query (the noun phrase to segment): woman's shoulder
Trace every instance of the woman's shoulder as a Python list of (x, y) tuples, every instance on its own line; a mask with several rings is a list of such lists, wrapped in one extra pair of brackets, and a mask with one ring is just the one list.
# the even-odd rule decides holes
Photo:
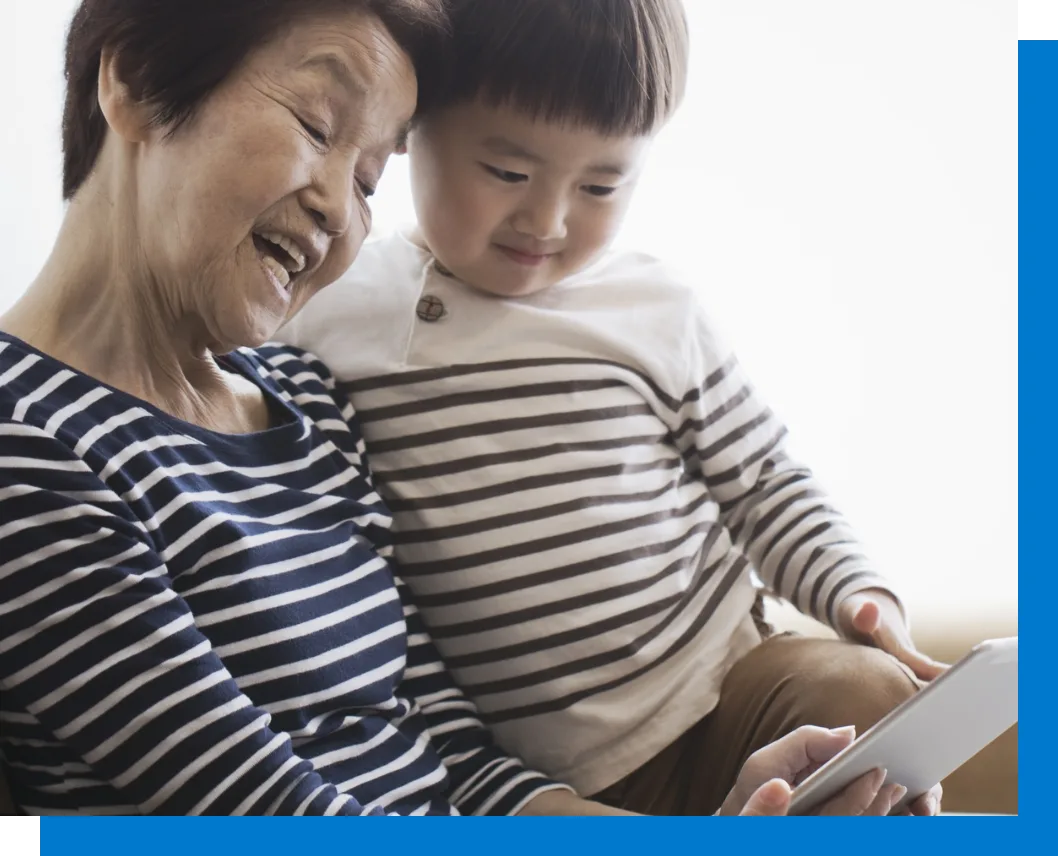
[(14, 518), (32, 510), (32, 503), (25, 504), (25, 498), (43, 489), (91, 500), (97, 508), (120, 513), (117, 496), (105, 488), (100, 472), (117, 458), (113, 455), (99, 455), (99, 466), (93, 467), (85, 460), (87, 451), (106, 430), (104, 426), (120, 424), (136, 435), (136, 442), (147, 445), (155, 438), (146, 436), (141, 429), (149, 413), (137, 408), (114, 409), (112, 390), (13, 337), (0, 332), (0, 462), (0, 500), (7, 500), (2, 514)]
[(12, 336), (0, 332), (0, 421), (43, 427), (48, 424), (54, 425), (60, 416), (75, 423), (99, 401), (109, 395), (109, 388)]
[[(63, 363), (16, 338), (0, 333), (0, 434), (12, 441), (18, 437), (25, 457), (63, 457), (73, 466), (81, 466), (100, 474), (122, 470), (126, 461), (138, 461), (138, 467), (173, 456), (202, 463), (222, 459), (233, 466), (246, 459), (279, 454), (273, 447), (274, 439), (285, 448), (288, 437), (278, 429), (251, 435), (239, 435), (238, 441), (175, 417), (147, 402), (106, 384)], [(268, 345), (257, 349), (243, 348), (218, 359), (228, 368), (257, 383), (274, 403), (276, 412), (286, 410), (288, 423), (349, 424), (353, 415), (344, 413), (335, 393), (335, 380), (326, 366), (312, 354), (290, 346)], [(359, 437), (354, 434), (346, 443), (355, 445)]]
[(356, 412), (340, 388), (330, 368), (313, 353), (299, 347), (277, 343), (271, 343), (257, 348), (240, 348), (235, 358), (243, 361), (242, 371), (253, 371), (272, 392), (288, 400), (306, 418), (330, 436), (342, 448), (351, 443), (359, 449), (363, 444)]
[(328, 367), (313, 353), (303, 348), (278, 342), (273, 342), (254, 348), (239, 348), (235, 354), (244, 361), (246, 365), (260, 377), (270, 379), (285, 386), (304, 387), (313, 387), (321, 385), (329, 389), (334, 389), (334, 378)]

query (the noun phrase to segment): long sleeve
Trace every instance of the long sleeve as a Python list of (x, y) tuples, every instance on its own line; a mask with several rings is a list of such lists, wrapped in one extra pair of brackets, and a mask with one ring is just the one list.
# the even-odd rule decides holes
[(698, 472), (719, 504), (723, 521), (767, 587), (805, 612), (834, 627), (836, 606), (848, 595), (869, 588), (892, 588), (868, 561), (845, 518), (836, 510), (808, 468), (791, 459), (785, 449), (786, 429), (758, 396), (734, 355), (723, 345), (700, 310), (690, 311), (686, 345), (687, 380), (672, 423), (673, 436), (690, 469)]
[(485, 815), (509, 815), (518, 813), (531, 798), (549, 790), (570, 789), (526, 768), (521, 761), (508, 755), (496, 746), (473, 704), (456, 685), (442, 661), (416, 608), (411, 602), (408, 588), (398, 579), (397, 584), (403, 602), (408, 631), (408, 664), (402, 691), (416, 701), (424, 714), (435, 747), (450, 775), (450, 801), (464, 814)]
[(360, 814), (362, 806), (324, 781), (309, 762), (294, 754), (288, 735), (269, 730), (270, 716), (243, 694), (197, 625), (186, 603), (171, 587), (167, 570), (138, 521), (123, 511), (125, 504), (64, 445), (37, 429), (20, 423), (0, 422), (0, 688), (13, 704), (40, 723), (82, 759), (93, 778), (112, 787), (130, 812), (173, 814)]
[[(477, 709), (456, 684), (435, 647), (407, 586), (397, 577), (396, 584), (402, 602), (408, 637), (407, 664), (400, 692), (418, 705), (424, 716), (434, 747), (449, 775), (448, 799), (463, 814), (490, 815), (515, 815), (532, 798), (548, 790), (571, 789), (530, 770), (495, 744), (479, 717)], [(357, 437), (357, 454), (349, 459), (369, 485), (373, 485), (368, 452), (361, 437), (354, 408), (337, 390), (333, 376), (312, 354), (304, 353), (300, 358), (318, 374), (340, 411), (345, 424)], [(378, 532), (374, 545), (380, 556), (393, 562), (393, 545)]]

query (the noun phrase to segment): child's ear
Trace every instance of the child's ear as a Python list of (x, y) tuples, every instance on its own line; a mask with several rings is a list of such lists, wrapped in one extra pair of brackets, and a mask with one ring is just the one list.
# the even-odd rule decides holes
[(145, 141), (151, 126), (151, 112), (147, 104), (136, 97), (126, 82), (122, 79), (119, 58), (111, 48), (104, 48), (101, 54), (97, 85), (99, 106), (110, 128), (127, 142), (136, 143)]

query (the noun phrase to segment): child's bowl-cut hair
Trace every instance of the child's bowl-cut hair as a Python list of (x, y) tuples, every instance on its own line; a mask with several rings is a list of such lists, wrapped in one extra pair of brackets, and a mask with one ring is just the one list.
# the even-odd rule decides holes
[(605, 134), (647, 135), (658, 129), (677, 109), (685, 88), (689, 42), (683, 0), (446, 0), (452, 35), (446, 47), (442, 73), (435, 82), (421, 81), (425, 89), (434, 89), (425, 100), (426, 111), (477, 99), (491, 106), (510, 106), (544, 120), (581, 124)]

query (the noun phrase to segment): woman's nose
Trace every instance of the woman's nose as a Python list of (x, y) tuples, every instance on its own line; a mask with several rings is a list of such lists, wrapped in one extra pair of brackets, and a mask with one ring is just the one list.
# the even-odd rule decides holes
[(317, 179), (304, 193), (303, 204), (313, 217), (320, 228), (332, 237), (340, 237), (349, 231), (353, 224), (354, 212), (359, 203), (355, 190), (354, 170), (347, 163), (339, 167), (331, 167), (319, 175)]

